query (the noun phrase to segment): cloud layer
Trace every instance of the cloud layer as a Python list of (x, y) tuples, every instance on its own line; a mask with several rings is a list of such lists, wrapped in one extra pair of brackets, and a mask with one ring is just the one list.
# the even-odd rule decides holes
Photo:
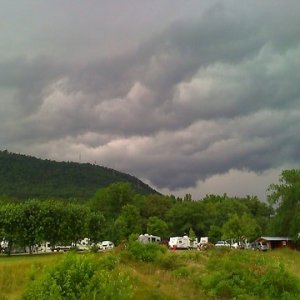
[[(127, 6), (121, 1), (120, 7), (104, 0), (102, 6), (96, 1), (86, 4), (77, 4), (68, 11), (63, 12), (57, 1), (37, 6), (32, 2), (28, 8), (40, 10), (39, 16), (30, 20), (31, 12), (26, 10), (20, 19), (27, 24), (8, 24), (8, 17), (4, 18), (4, 50), (0, 51), (0, 146), (9, 150), (60, 160), (78, 160), (79, 153), (84, 160), (112, 167), (135, 175), (162, 189), (174, 190), (197, 187), (200, 183), (224, 174), (232, 175), (232, 169), (258, 174), (288, 165), (299, 167), (300, 132), (300, 5), (298, 1), (253, 1), (247, 6), (239, 1), (211, 1), (205, 2), (191, 1), (186, 5), (180, 2), (172, 2), (180, 13), (171, 13), (171, 1), (155, 2), (135, 1), (136, 7)], [(14, 13), (22, 14), (20, 10), (6, 2), (7, 15)], [(23, 28), (19, 35), (15, 30)], [(25, 29), (25, 38), (20, 36)]]

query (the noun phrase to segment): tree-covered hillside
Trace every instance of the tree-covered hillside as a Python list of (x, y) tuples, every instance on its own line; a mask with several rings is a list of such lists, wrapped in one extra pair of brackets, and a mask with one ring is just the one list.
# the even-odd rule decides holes
[(132, 184), (136, 192), (143, 194), (157, 193), (157, 192), (137, 178), (130, 175), (112, 169), (86, 163), (81, 164), (72, 162), (59, 162), (48, 160), (44, 160), (29, 156), (11, 153), (5, 150), (0, 152), (0, 195), (4, 195), (20, 199), (35, 198), (48, 198), (52, 197), (59, 198), (75, 198), (84, 200), (90, 198), (99, 188), (104, 187), (116, 182), (128, 182)]

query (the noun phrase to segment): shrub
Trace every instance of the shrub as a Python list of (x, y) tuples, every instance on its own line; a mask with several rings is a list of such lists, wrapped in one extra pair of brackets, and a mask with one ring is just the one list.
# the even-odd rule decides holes
[(190, 269), (186, 267), (183, 267), (183, 266), (173, 271), (173, 273), (174, 275), (180, 277), (186, 277), (186, 278), (190, 276), (191, 276), (192, 273)]
[(127, 249), (129, 256), (139, 261), (150, 262), (152, 262), (157, 261), (160, 256), (168, 250), (164, 247), (158, 244), (154, 243), (143, 244), (137, 241), (129, 241)]
[(109, 271), (114, 270), (118, 265), (120, 260), (118, 255), (117, 257), (117, 255), (113, 253), (109, 253), (108, 255), (103, 256), (99, 262), (98, 262), (100, 269), (103, 269)]
[(113, 271), (109, 272), (104, 266), (111, 265), (111, 263), (107, 264), (108, 257), (104, 263), (92, 256), (86, 256), (71, 254), (69, 254), (65, 259), (55, 266), (48, 270), (38, 279), (34, 281), (29, 285), (22, 298), (25, 300), (33, 300), (37, 299), (42, 300), (47, 299), (56, 300), (69, 299), (67, 300), (84, 299), (130, 299), (132, 293), (132, 289), (130, 285), (129, 277), (125, 274), (121, 274)]
[(254, 297), (254, 299), (300, 299), (300, 284), (298, 278), (286, 271), (282, 264), (273, 262), (261, 253), (255, 253), (243, 251), (230, 251), (221, 256), (215, 251), (209, 259), (208, 268), (206, 273), (200, 277), (200, 284), (209, 296), (226, 298), (249, 299), (249, 297)]
[(179, 256), (172, 252), (169, 252), (164, 255), (159, 257), (157, 261), (157, 262), (162, 269), (169, 270), (173, 270), (178, 268), (182, 266), (183, 265), (181, 261)]

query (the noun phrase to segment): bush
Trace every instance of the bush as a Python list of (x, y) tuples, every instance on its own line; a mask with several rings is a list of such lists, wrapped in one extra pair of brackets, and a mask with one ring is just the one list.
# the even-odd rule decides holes
[(109, 271), (114, 270), (118, 265), (120, 260), (118, 255), (117, 257), (117, 255), (113, 253), (109, 253), (108, 255), (103, 256), (99, 262), (98, 261), (100, 269), (103, 269)]
[(174, 253), (173, 252), (169, 252), (164, 255), (159, 257), (157, 261), (158, 264), (162, 269), (167, 270), (173, 270), (178, 268), (182, 266), (184, 264), (180, 261), (180, 257)]
[(160, 256), (168, 250), (164, 247), (158, 244), (154, 243), (143, 244), (137, 241), (129, 241), (127, 249), (127, 254), (128, 252), (129, 256), (139, 261), (148, 262), (152, 262), (157, 261)]
[(56, 300), (69, 299), (67, 300), (84, 299), (130, 299), (132, 294), (132, 290), (128, 276), (114, 271), (109, 272), (105, 266), (111, 267), (112, 265), (108, 258), (105, 258), (106, 261), (102, 262), (94, 257), (92, 256), (85, 256), (72, 254), (68, 254), (66, 258), (58, 264), (47, 271), (38, 279), (34, 281), (29, 285), (22, 298), (25, 300), (33, 300), (37, 299), (42, 300), (47, 299)]
[(189, 268), (185, 267), (181, 266), (183, 267), (180, 267), (177, 269), (173, 271), (173, 274), (178, 277), (184, 277), (189, 278), (187, 277), (191, 276), (192, 272), (191, 271)]
[(255, 253), (243, 251), (233, 251), (225, 253), (221, 256), (215, 251), (209, 259), (208, 268), (206, 273), (200, 277), (200, 284), (209, 296), (226, 298), (249, 299), (249, 297), (255, 297), (251, 299), (300, 299), (300, 283), (298, 278), (286, 271), (283, 265), (279, 263), (275, 263), (261, 253)]

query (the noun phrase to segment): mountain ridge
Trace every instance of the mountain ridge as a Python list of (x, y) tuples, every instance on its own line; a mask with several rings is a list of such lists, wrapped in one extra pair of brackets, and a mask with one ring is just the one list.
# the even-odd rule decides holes
[(117, 182), (127, 182), (131, 183), (135, 191), (142, 194), (159, 194), (158, 192), (136, 177), (110, 168), (93, 164), (87, 163), (68, 162), (64, 161), (60, 162), (52, 160), (39, 158), (23, 154), (18, 154), (10, 152), (6, 150), (0, 151), (0, 195), (17, 198), (17, 199), (40, 198), (44, 199), (53, 197), (60, 198), (74, 198), (84, 200), (90, 198), (98, 189)]

